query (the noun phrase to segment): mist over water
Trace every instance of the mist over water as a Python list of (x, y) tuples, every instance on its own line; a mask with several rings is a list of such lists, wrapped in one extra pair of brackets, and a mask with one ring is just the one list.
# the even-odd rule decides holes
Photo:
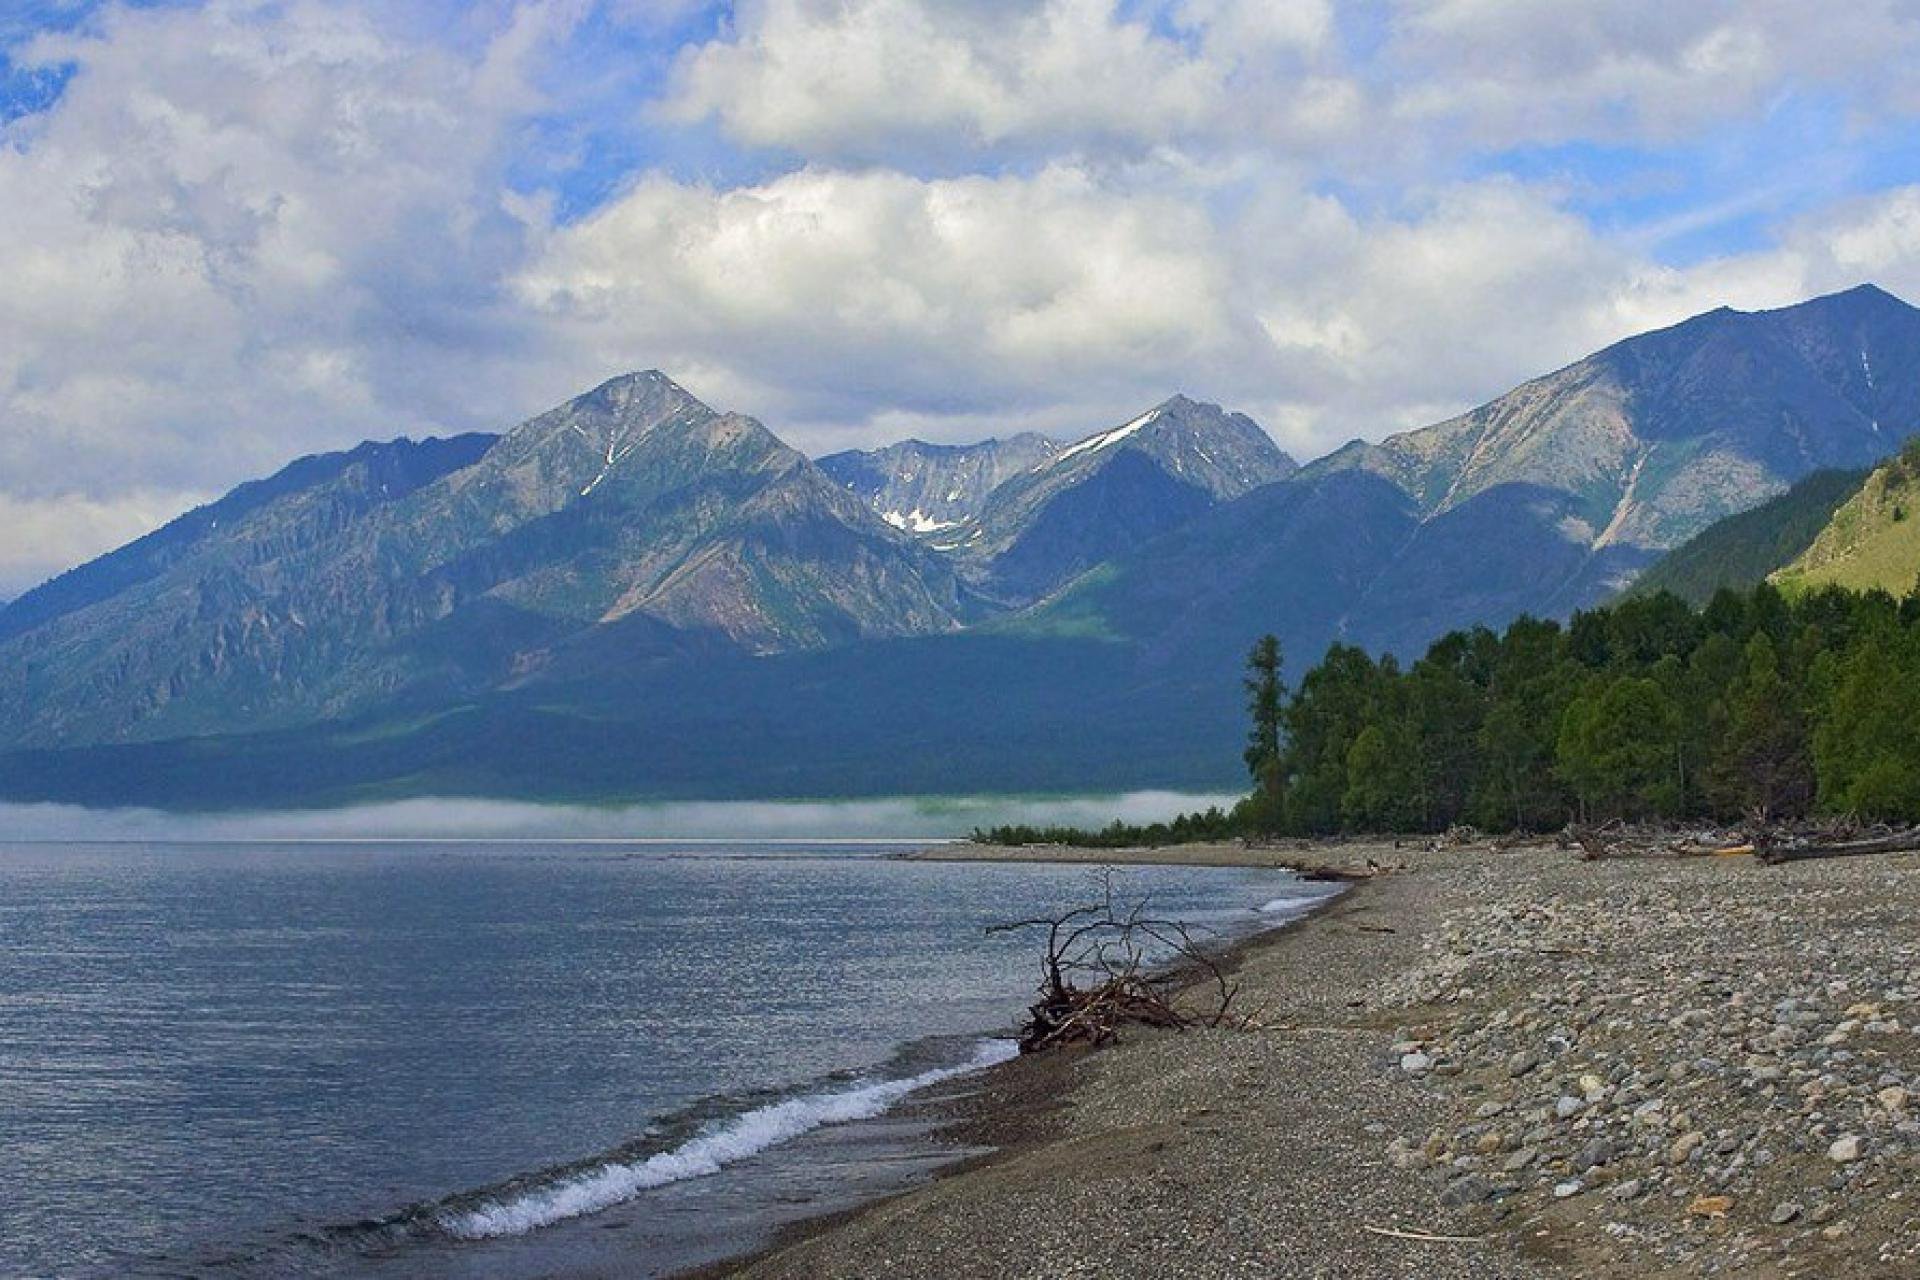
[(149, 809), (96, 809), (50, 804), (0, 804), (0, 840), (140, 840), (163, 841), (498, 839), (847, 840), (963, 839), (974, 827), (1007, 824), (1102, 826), (1117, 818), (1132, 823), (1150, 822), (1213, 806), (1230, 807), (1239, 796), (1143, 790), (1119, 795), (1058, 797), (963, 796), (834, 801), (684, 802), (605, 807), (459, 798), (424, 798), (340, 809), (188, 815)]

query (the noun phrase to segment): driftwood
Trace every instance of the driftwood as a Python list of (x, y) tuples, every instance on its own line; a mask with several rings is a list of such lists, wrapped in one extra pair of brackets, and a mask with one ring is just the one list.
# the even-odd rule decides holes
[(1755, 820), (1744, 829), (1711, 829), (1686, 832), (1613, 823), (1600, 827), (1569, 826), (1565, 834), (1566, 841), (1578, 850), (1581, 860), (1753, 856), (1765, 864), (1880, 854), (1920, 852), (1920, 827), (1896, 831), (1885, 826), (1867, 829), (1848, 818), (1789, 824)]
[(1570, 826), (1566, 833), (1567, 841), (1579, 850), (1581, 860), (1590, 861), (1629, 858), (1679, 858), (1746, 855), (1756, 852), (1753, 842), (1733, 833), (1706, 831), (1681, 832), (1633, 827), (1616, 823), (1601, 827)]
[(1477, 1244), (1484, 1242), (1482, 1237), (1444, 1234), (1362, 1224), (1361, 1230), (1376, 1235), (1400, 1240), (1435, 1243)]
[(991, 926), (989, 934), (1046, 929), (1047, 941), (1039, 995), (1018, 1035), (1022, 1054), (1074, 1043), (1098, 1047), (1114, 1041), (1126, 1025), (1178, 1030), (1226, 1024), (1237, 989), (1219, 962), (1203, 950), (1185, 924), (1148, 915), (1144, 899), (1123, 907), (1114, 901), (1110, 874), (1104, 877), (1102, 900), (1049, 917), (1038, 917)]
[(1822, 843), (1775, 843), (1761, 836), (1757, 851), (1760, 861), (1772, 865), (1790, 862), (1881, 854), (1920, 852), (1920, 828), (1871, 839)]

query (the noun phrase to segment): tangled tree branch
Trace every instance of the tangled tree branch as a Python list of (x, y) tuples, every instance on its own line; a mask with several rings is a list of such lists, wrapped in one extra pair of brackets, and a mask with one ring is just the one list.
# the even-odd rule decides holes
[(1018, 1042), (1023, 1054), (1077, 1041), (1097, 1047), (1113, 1041), (1124, 1024), (1176, 1029), (1224, 1024), (1237, 989), (1217, 960), (1205, 952), (1184, 923), (1148, 915), (1144, 898), (1124, 906), (1115, 902), (1110, 871), (1103, 875), (1101, 900), (1055, 915), (1014, 921), (989, 927), (992, 934), (1045, 929), (1047, 941), (1038, 1000), (1030, 1008)]

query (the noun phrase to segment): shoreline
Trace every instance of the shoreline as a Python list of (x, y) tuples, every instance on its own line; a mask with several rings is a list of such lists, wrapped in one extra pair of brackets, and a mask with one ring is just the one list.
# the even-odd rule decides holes
[[(1096, 1050), (1075, 1046), (1041, 1054), (1017, 1056), (907, 1099), (889, 1116), (925, 1124), (932, 1143), (960, 1154), (938, 1167), (927, 1180), (850, 1207), (800, 1219), (777, 1229), (767, 1244), (741, 1255), (673, 1275), (672, 1280), (708, 1280), (745, 1275), (793, 1250), (843, 1229), (889, 1203), (950, 1179), (964, 1178), (1041, 1147), (1058, 1136), (1051, 1122), (1067, 1103), (1076, 1067)], [(1309, 882), (1343, 881), (1349, 884), (1306, 911), (1223, 941), (1211, 954), (1229, 976), (1235, 975), (1248, 958), (1363, 892), (1367, 876), (1326, 872), (1324, 863), (1303, 868), (1272, 849), (1207, 841), (1177, 846), (1101, 849), (1076, 846), (996, 846), (961, 840), (889, 855), (894, 860), (919, 862), (1050, 863), (1069, 865), (1159, 866), (1293, 871)]]
[(1404, 869), (1414, 851), (1398, 842), (1357, 841), (1350, 844), (1296, 840), (1283, 844), (1250, 845), (1240, 841), (1211, 841), (1174, 845), (1107, 848), (1064, 845), (1007, 846), (960, 841), (893, 855), (897, 860), (918, 862), (1203, 867), (1230, 869), (1286, 870), (1317, 882), (1358, 882), (1385, 872)]
[[(966, 1081), (965, 1096), (930, 1099), (955, 1147), (991, 1147), (905, 1192), (782, 1232), (769, 1248), (700, 1274), (784, 1278), (879, 1274), (936, 1277), (1058, 1274), (1378, 1277), (1890, 1276), (1920, 1274), (1920, 1221), (1902, 1195), (1920, 1169), (1920, 1121), (1909, 1119), (1908, 1091), (1920, 1095), (1920, 856), (1763, 868), (1748, 858), (1586, 864), (1544, 845), (1427, 851), (1357, 843), (1319, 846), (1323, 866), (1393, 865), (1305, 916), (1235, 943), (1232, 966), (1256, 1025), (1248, 1031), (1132, 1032), (1113, 1048), (1018, 1059)], [(1019, 860), (1169, 862), (1168, 850), (1012, 850)], [(1259, 849), (1223, 865), (1283, 865), (1294, 851)], [(1174, 865), (1220, 865), (1221, 850), (1189, 849)], [(1009, 851), (973, 849), (958, 860), (1006, 860)], [(953, 847), (917, 856), (954, 860)]]
[[(950, 1086), (907, 1100), (892, 1114), (924, 1121), (935, 1144), (966, 1153), (937, 1169), (927, 1181), (855, 1206), (793, 1222), (779, 1229), (765, 1246), (727, 1260), (675, 1275), (672, 1280), (708, 1280), (757, 1274), (760, 1268), (849, 1227), (891, 1203), (951, 1180), (968, 1178), (1042, 1148), (1060, 1137), (1054, 1121), (1069, 1104), (1076, 1072), (1089, 1057), (1125, 1048), (1125, 1042), (1102, 1051), (1078, 1046), (1010, 1059), (953, 1081)], [(1066, 865), (1161, 866), (1293, 871), (1309, 882), (1345, 882), (1348, 886), (1298, 915), (1225, 941), (1213, 956), (1229, 976), (1236, 976), (1251, 957), (1308, 927), (1337, 907), (1356, 903), (1368, 888), (1369, 873), (1335, 870), (1333, 862), (1285, 856), (1282, 850), (1220, 842), (1198, 842), (1186, 845), (1108, 849), (1061, 845), (1003, 846), (958, 841), (891, 855), (896, 860), (926, 862), (1051, 863)]]

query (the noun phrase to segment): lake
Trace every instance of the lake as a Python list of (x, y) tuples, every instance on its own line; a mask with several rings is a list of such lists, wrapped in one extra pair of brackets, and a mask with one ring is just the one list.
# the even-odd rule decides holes
[[(985, 933), (987, 925), (1097, 897), (1096, 873), (1076, 867), (903, 862), (904, 845), (821, 842), (0, 843), (0, 1274), (388, 1275), (661, 1274), (764, 1242), (774, 1226), (882, 1191), (939, 1163), (924, 1134), (886, 1117), (912, 1087), (949, 1084), (999, 1057), (1038, 976), (1038, 939)], [(1279, 922), (1328, 891), (1279, 871), (1143, 868), (1115, 872), (1122, 896), (1151, 898), (1157, 912), (1231, 934)]]

